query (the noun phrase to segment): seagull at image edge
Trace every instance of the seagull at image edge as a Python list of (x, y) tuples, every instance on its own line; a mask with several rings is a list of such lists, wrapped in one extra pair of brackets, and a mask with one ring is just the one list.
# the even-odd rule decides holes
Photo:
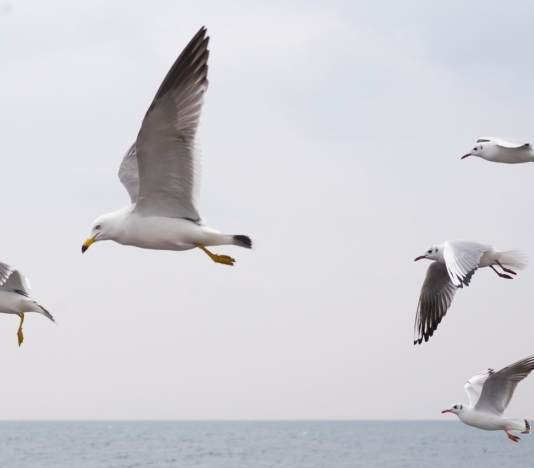
[(30, 298), (29, 293), (31, 287), (28, 280), (19, 271), (8, 265), (0, 262), (0, 313), (13, 314), (20, 316), (20, 324), (17, 332), (18, 344), (21, 345), (24, 339), (22, 328), (24, 320), (24, 313), (29, 312), (35, 312), (40, 313), (54, 322), (53, 316), (37, 302)]
[(508, 438), (516, 443), (521, 439), (508, 431), (518, 431), (524, 434), (530, 434), (530, 422), (525, 419), (504, 419), (503, 414), (509, 403), (519, 382), (526, 378), (534, 368), (534, 356), (529, 356), (496, 372), (492, 369), (487, 369), (477, 374), (467, 381), (464, 386), (470, 401), (470, 405), (465, 405), (461, 403), (455, 403), (441, 413), (452, 413), (457, 415), (462, 422), (473, 427), (489, 431), (502, 430), (506, 432)]
[(534, 150), (530, 144), (522, 141), (506, 138), (484, 137), (478, 139), (476, 144), (468, 153), (461, 157), (462, 160), (470, 156), (476, 156), (488, 161), (509, 164), (513, 164), (529, 162), (534, 162)]

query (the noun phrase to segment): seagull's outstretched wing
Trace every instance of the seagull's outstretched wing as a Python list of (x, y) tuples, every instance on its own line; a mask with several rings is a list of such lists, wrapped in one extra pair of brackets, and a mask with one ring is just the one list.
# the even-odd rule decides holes
[(457, 240), (444, 242), (444, 257), (446, 264), (447, 270), (454, 285), (458, 287), (468, 286), (472, 276), (478, 267), (480, 259), (485, 252), (491, 250), (491, 246), (480, 244), (472, 241)]
[(528, 147), (532, 146), (529, 143), (520, 141), (519, 140), (509, 139), (499, 138), (494, 140), (497, 146), (499, 146), (505, 148), (512, 149), (524, 147)]
[(414, 344), (421, 344), (424, 339), (425, 343), (432, 336), (451, 304), (457, 288), (451, 281), (445, 265), (439, 262), (432, 262), (429, 267), (421, 291), (416, 316), (414, 330)]
[(512, 149), (524, 147), (531, 147), (530, 143), (524, 142), (519, 140), (507, 138), (493, 137), (482, 137), (477, 140), (477, 143), (491, 142), (495, 142), (496, 145), (505, 148)]
[(15, 270), (13, 267), (4, 263), (0, 262), (0, 286), (4, 284), (12, 274)]
[(199, 121), (204, 94), (207, 89), (208, 55), (208, 40), (205, 28), (201, 28), (177, 59), (162, 83), (143, 121), (136, 143), (136, 152), (139, 180), (139, 187), (135, 211), (144, 216), (159, 216), (187, 218), (197, 222), (201, 219), (196, 204), (200, 174), (199, 162), (195, 150), (195, 137)]
[[(29, 293), (31, 288), (29, 282), (18, 270), (12, 269), (12, 272), (9, 276), (0, 286), (0, 291), (5, 291), (16, 292), (25, 296), (29, 296)], [(4, 267), (10, 267), (6, 264), (0, 263), (0, 270)]]
[(138, 191), (139, 178), (136, 151), (136, 142), (129, 149), (124, 157), (120, 167), (118, 175), (121, 182), (126, 189), (130, 197), (132, 203), (136, 203), (137, 199)]
[(5, 281), (0, 286), (0, 291), (4, 291), (18, 294), (26, 297), (30, 301), (37, 305), (41, 309), (40, 312), (55, 323), (54, 317), (43, 307), (34, 300), (30, 298), (30, 294), (31, 286), (29, 280), (19, 271), (14, 269), (8, 265), (0, 262), (0, 277), (7, 268), (12, 272)]
[(471, 408), (474, 407), (478, 401), (480, 397), (484, 383), (490, 375), (494, 374), (494, 370), (490, 368), (482, 371), (475, 375), (466, 382), (464, 386), (466, 392), (469, 398)]
[(510, 401), (519, 382), (526, 378), (530, 372), (534, 369), (534, 356), (530, 356), (508, 366), (489, 376), (483, 386), (481, 395), (474, 409), (486, 412), (494, 413), (500, 415), (504, 412)]

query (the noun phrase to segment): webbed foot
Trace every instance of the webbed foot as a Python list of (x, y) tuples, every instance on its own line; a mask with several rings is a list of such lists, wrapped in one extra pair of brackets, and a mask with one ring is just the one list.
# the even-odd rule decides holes
[(223, 255), (215, 254), (209, 251), (204, 245), (200, 244), (195, 244), (196, 246), (197, 247), (204, 251), (214, 262), (232, 266), (234, 265), (235, 261), (236, 260), (231, 257), (226, 255)]

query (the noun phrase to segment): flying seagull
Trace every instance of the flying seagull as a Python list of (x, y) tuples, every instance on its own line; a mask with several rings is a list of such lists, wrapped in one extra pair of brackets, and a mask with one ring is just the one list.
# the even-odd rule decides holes
[(477, 156), (492, 162), (497, 162), (511, 164), (530, 162), (534, 162), (534, 150), (530, 144), (519, 140), (505, 138), (485, 137), (478, 139), (476, 145), (460, 159), (464, 159), (470, 156)]
[[(435, 260), (428, 269), (420, 294), (414, 328), (415, 335), (414, 344), (420, 344), (431, 337), (449, 308), (457, 289), (468, 285), (476, 269), (489, 266), (498, 275), (503, 278), (510, 279), (517, 273), (504, 265), (520, 269), (526, 268), (528, 261), (525, 253), (520, 250), (514, 250), (502, 252), (496, 250), (491, 246), (463, 240), (454, 240), (430, 247), (423, 255), (416, 257), (415, 261), (423, 259)], [(499, 272), (494, 266), (500, 267), (503, 272)]]
[(202, 250), (215, 262), (232, 266), (236, 260), (226, 255), (218, 255), (209, 251), (206, 246), (235, 245), (246, 248), (252, 248), (252, 240), (246, 235), (226, 235), (204, 225), (196, 204), (200, 177), (199, 157), (195, 147), (195, 138), (204, 97), (208, 84), (207, 76), (209, 51), (205, 28), (201, 28), (182, 52), (163, 81), (144, 118), (136, 141), (126, 153), (119, 171), (119, 178), (130, 195), (131, 204), (118, 211), (100, 216), (92, 225), (90, 237), (83, 243), (82, 254), (96, 241), (112, 240), (120, 244), (159, 250), (188, 250), (196, 247)]
[(526, 378), (534, 368), (534, 356), (529, 356), (496, 372), (492, 369), (485, 370), (472, 377), (464, 386), (469, 398), (470, 404), (455, 403), (441, 413), (455, 413), (463, 423), (481, 429), (490, 431), (499, 430), (504, 430), (510, 440), (517, 442), (521, 439), (508, 431), (519, 431), (524, 434), (530, 433), (530, 423), (525, 419), (504, 419), (503, 414), (509, 403), (519, 382)]
[(24, 338), (22, 328), (24, 320), (24, 313), (29, 312), (37, 312), (54, 321), (53, 316), (37, 302), (30, 298), (29, 293), (31, 288), (29, 282), (19, 271), (8, 265), (0, 262), (0, 313), (15, 314), (20, 317), (20, 324), (17, 333), (19, 347), (22, 343)]

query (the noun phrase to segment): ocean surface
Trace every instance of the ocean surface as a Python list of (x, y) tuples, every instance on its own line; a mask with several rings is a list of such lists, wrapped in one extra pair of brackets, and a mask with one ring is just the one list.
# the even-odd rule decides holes
[(503, 432), (486, 432), (468, 427), (457, 421), (440, 422), (396, 421), (111, 421), (47, 421), (27, 422), (5, 421), (0, 423), (0, 467), (13, 468), (26, 467), (75, 468), (177, 467), (230, 468), (260, 468), (273, 467), (306, 468), (393, 467), (534, 467), (534, 437), (522, 434), (520, 443), (510, 442)]

